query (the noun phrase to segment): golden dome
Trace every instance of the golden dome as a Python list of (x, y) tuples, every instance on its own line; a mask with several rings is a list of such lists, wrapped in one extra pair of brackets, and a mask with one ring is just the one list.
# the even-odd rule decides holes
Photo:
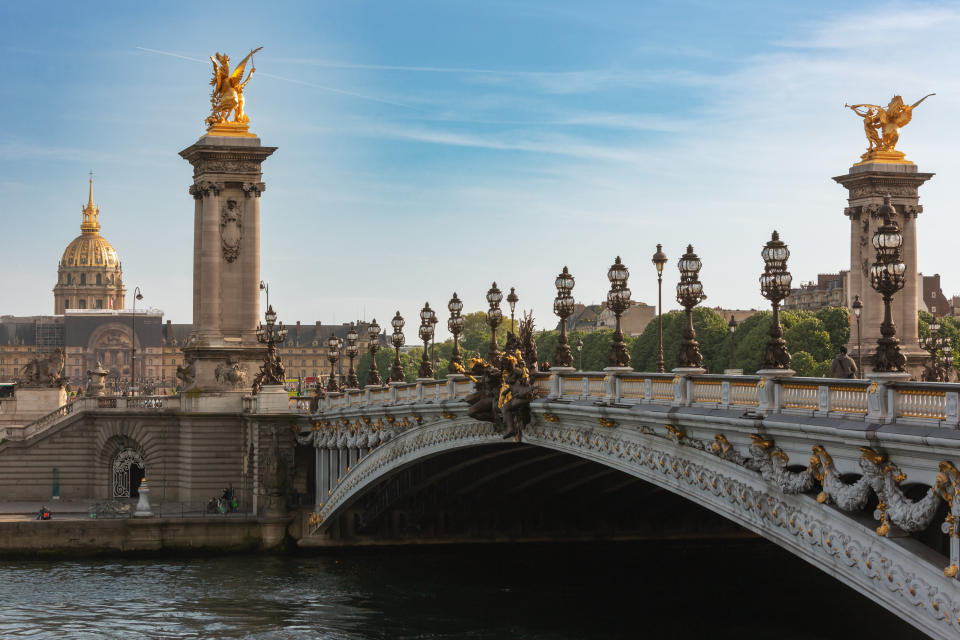
[(119, 262), (117, 253), (113, 246), (103, 237), (95, 233), (90, 234), (86, 233), (72, 240), (64, 251), (61, 261), (62, 267), (96, 267), (115, 268), (119, 266)]
[(98, 219), (99, 210), (92, 200), (92, 176), (89, 190), (88, 203), (82, 208), (83, 218), (81, 226), (82, 234), (73, 240), (66, 248), (61, 259), (61, 267), (92, 267), (115, 268), (119, 267), (119, 261), (117, 253), (113, 246), (103, 237), (99, 233), (100, 227)]

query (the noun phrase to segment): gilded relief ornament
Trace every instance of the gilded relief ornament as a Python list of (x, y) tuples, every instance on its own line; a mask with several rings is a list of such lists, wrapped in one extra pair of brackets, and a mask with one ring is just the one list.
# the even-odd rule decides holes
[(931, 93), (911, 105), (904, 104), (902, 97), (897, 95), (892, 98), (886, 107), (870, 104), (844, 105), (862, 118), (865, 133), (868, 140), (868, 149), (861, 157), (861, 164), (876, 162), (900, 164), (913, 164), (905, 159), (905, 154), (895, 149), (899, 136), (900, 127), (907, 125), (912, 120), (912, 110), (929, 97), (937, 94)]
[(243, 235), (242, 213), (236, 200), (228, 199), (221, 209), (220, 233), (224, 258), (228, 263), (232, 263), (239, 257), (240, 247)]
[[(247, 131), (249, 119), (244, 110), (244, 89), (255, 71), (255, 67), (252, 63), (252, 56), (263, 47), (259, 47), (251, 51), (231, 72), (229, 55), (218, 53), (209, 58), (213, 64), (213, 78), (209, 81), (213, 88), (211, 94), (211, 115), (206, 118), (207, 130), (214, 135), (255, 137)], [(251, 61), (251, 69), (245, 80), (243, 76), (247, 61)], [(229, 120), (232, 113), (233, 121)]]

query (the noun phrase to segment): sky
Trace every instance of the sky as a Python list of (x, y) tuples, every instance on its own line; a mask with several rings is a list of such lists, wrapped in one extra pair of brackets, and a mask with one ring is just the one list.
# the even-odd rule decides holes
[(910, 103), (933, 91), (901, 133), (898, 149), (935, 177), (921, 188), (920, 271), (941, 274), (945, 294), (960, 293), (960, 264), (955, 259), (956, 207), (951, 185), (960, 175), (955, 113), (960, 107), (960, 3), (792, 2), (449, 2), (235, 2), (225, 3), (0, 3), (0, 217), (0, 249), (7, 272), (0, 280), (0, 314), (52, 313), (57, 260), (78, 231), (91, 169), (103, 235), (118, 249), (128, 290), (139, 285), (147, 303), (175, 322), (191, 322), (192, 217), (191, 168), (177, 153), (200, 138), (209, 109), (210, 55), (219, 50), (238, 60), (257, 45), (256, 74), (244, 93), (252, 131), (278, 151), (263, 164), (261, 273), (281, 320), (329, 323), (376, 317), (384, 326), (397, 309), (413, 328), (424, 301), (442, 310), (455, 290), (468, 311), (482, 310), (492, 281), (519, 294), (519, 309), (533, 309), (538, 326), (552, 326), (553, 280), (565, 264), (576, 278), (575, 298), (588, 303), (605, 299), (607, 270), (618, 254), (630, 270), (634, 299), (656, 304), (656, 275), (650, 259), (660, 242), (670, 259), (664, 275), (664, 306), (675, 309), (676, 260), (691, 243), (702, 260), (706, 306), (765, 308), (758, 286), (762, 246), (775, 228), (789, 245), (794, 283), (849, 267), (849, 222), (843, 215), (847, 192), (830, 178), (845, 173), (867, 147), (861, 122), (843, 103), (886, 103), (897, 93)]

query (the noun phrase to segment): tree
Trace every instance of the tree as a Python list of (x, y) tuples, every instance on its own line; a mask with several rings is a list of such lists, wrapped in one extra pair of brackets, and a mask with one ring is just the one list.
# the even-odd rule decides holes
[(848, 343), (850, 336), (850, 310), (846, 307), (826, 307), (815, 312), (815, 316), (823, 323), (825, 329), (829, 335), (831, 347), (831, 353), (835, 354), (839, 351), (839, 347)]
[[(490, 334), (490, 329), (487, 323), (486, 313), (481, 311), (463, 314), (464, 326), (460, 344), (462, 353), (465, 359), (472, 356), (476, 352), (486, 359), (489, 352)], [(497, 341), (501, 351), (506, 343), (506, 338), (509, 327), (509, 318), (501, 322), (497, 330)]]
[[(729, 343), (727, 322), (713, 309), (697, 307), (693, 311), (694, 327), (704, 360), (704, 367), (713, 373), (722, 372), (729, 362)], [(686, 324), (685, 311), (673, 311), (663, 315), (663, 346), (665, 369), (668, 371), (678, 366), (677, 359)], [(656, 371), (657, 341), (657, 323), (655, 319), (647, 325), (642, 334), (632, 340), (631, 363), (637, 371)]]

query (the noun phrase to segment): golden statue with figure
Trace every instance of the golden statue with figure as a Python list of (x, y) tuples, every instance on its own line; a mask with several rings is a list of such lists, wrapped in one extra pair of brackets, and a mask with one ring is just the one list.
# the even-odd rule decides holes
[[(213, 64), (213, 78), (209, 81), (213, 88), (211, 94), (211, 115), (206, 118), (207, 130), (214, 135), (255, 137), (247, 131), (249, 119), (244, 110), (244, 89), (256, 70), (252, 62), (252, 56), (263, 48), (259, 47), (251, 51), (231, 72), (229, 55), (217, 53), (209, 58)], [(243, 77), (247, 61), (251, 61), (251, 68), (245, 80)], [(233, 121), (228, 120), (233, 112)]]
[(906, 105), (898, 94), (892, 98), (886, 107), (870, 104), (844, 104), (863, 119), (865, 133), (868, 140), (868, 149), (861, 157), (861, 164), (872, 162), (879, 162), (901, 164), (913, 164), (905, 159), (905, 154), (895, 149), (899, 136), (899, 129), (908, 124), (912, 118), (912, 110), (929, 97), (937, 94), (930, 93), (911, 105)]

